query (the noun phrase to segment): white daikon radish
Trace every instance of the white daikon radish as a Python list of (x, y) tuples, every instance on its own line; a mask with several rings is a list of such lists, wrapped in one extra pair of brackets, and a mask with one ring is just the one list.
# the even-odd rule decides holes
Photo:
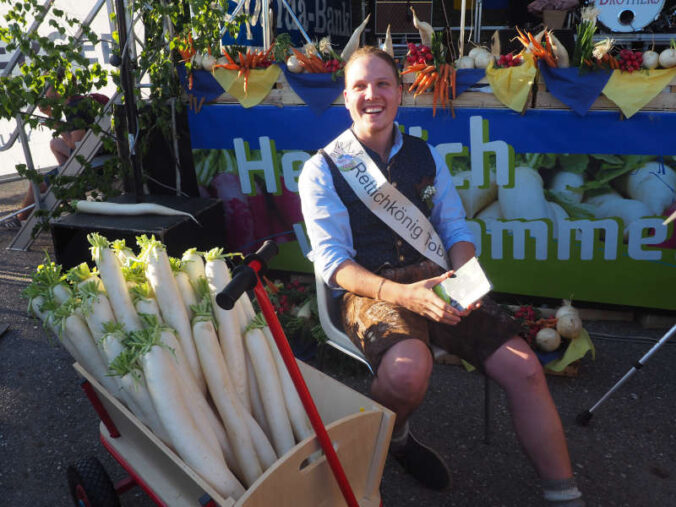
[(245, 336), (245, 342), (259, 386), (264, 409), (270, 430), (272, 443), (278, 455), (283, 457), (295, 444), (292, 427), (290, 423), (276, 366), (271, 352), (268, 346), (267, 341), (261, 329), (250, 329)]
[(549, 190), (557, 194), (563, 200), (573, 203), (581, 203), (584, 194), (580, 191), (576, 191), (575, 189), (581, 187), (585, 182), (583, 174), (567, 171), (557, 171), (554, 175), (549, 185)]
[(299, 442), (312, 435), (313, 430), (297, 391), (274, 340), (271, 331), (268, 326), (263, 326), (263, 330), (277, 367), (277, 372), (280, 378), (281, 385), (288, 414), (296, 440)]
[(537, 332), (535, 339), (536, 344), (539, 349), (546, 352), (550, 352), (556, 350), (560, 345), (561, 341), (561, 337), (558, 332), (554, 329), (550, 328), (542, 328)]
[(76, 358), (83, 368), (87, 371), (115, 397), (119, 397), (119, 386), (111, 377), (107, 376), (107, 365), (85, 322), (75, 311), (78, 301), (71, 299), (59, 307), (54, 313), (54, 324), (70, 343), (76, 351)]
[(624, 225), (624, 237), (627, 237), (629, 225), (635, 221), (644, 217), (652, 216), (652, 213), (646, 204), (640, 201), (631, 199), (625, 199), (615, 192), (610, 192), (586, 198), (585, 202), (591, 206), (591, 211), (596, 218), (620, 218)]
[(143, 355), (141, 359), (149, 392), (158, 415), (180, 457), (221, 495), (237, 499), (243, 495), (245, 489), (228, 468), (220, 450), (212, 446), (195, 423), (195, 418), (186, 402), (180, 383), (181, 379), (170, 351), (160, 346), (156, 345)]
[(123, 324), (128, 332), (136, 331), (141, 329), (141, 323), (131, 300), (118, 258), (110, 247), (108, 240), (104, 237), (96, 233), (90, 233), (87, 238), (92, 247), (92, 257), (96, 264), (107, 293), (110, 303), (117, 321)]
[(118, 216), (130, 216), (150, 214), (173, 216), (177, 215), (190, 217), (194, 221), (199, 224), (195, 217), (189, 213), (152, 203), (125, 204), (108, 202), (81, 200), (79, 201), (74, 201), (73, 205), (77, 212), (95, 214), (100, 214)]
[(370, 16), (370, 12), (359, 26), (354, 31), (350, 37), (342, 52), (340, 56), (343, 61), (347, 61), (354, 52), (359, 48), (360, 38), (363, 31), (368, 23)]
[(184, 272), (179, 270), (174, 272), (174, 277), (178, 286), (180, 293), (188, 315), (189, 319), (193, 319), (193, 312), (191, 308), (192, 306), (197, 304), (197, 299), (196, 294), (190, 282), (188, 275)]
[(96, 343), (100, 340), (105, 332), (105, 325), (108, 323), (116, 323), (113, 311), (109, 301), (105, 293), (99, 289), (96, 281), (90, 281), (78, 286), (77, 293), (81, 300), (80, 308), (91, 333)]
[(184, 251), (181, 261), (182, 270), (187, 274), (194, 289), (196, 290), (199, 283), (199, 280), (206, 277), (204, 262), (202, 257), (195, 248)]
[(411, 5), (410, 9), (412, 13), (413, 17), (413, 23), (414, 27), (418, 30), (421, 40), (421, 44), (431, 48), (434, 31), (433, 27), (428, 23), (423, 21), (418, 18), (413, 7)]
[[(195, 382), (179, 341), (172, 330), (155, 326), (144, 331), (153, 335), (153, 341), (166, 346), (174, 352), (176, 367), (182, 376), (181, 387), (188, 403), (192, 408), (197, 423), (202, 426), (202, 431), (212, 444), (221, 449), (229, 466), (235, 473), (239, 473), (237, 462), (221, 421), (207, 401), (204, 395), (199, 389)], [(159, 334), (159, 339), (155, 337)]]
[(218, 326), (218, 336), (234, 387), (245, 407), (250, 411), (251, 405), (248, 394), (246, 364), (243, 339), (235, 310), (226, 310), (217, 305), (216, 297), (225, 287), (231, 279), (229, 269), (224, 259), (222, 248), (215, 248), (205, 254), (205, 271), (211, 297), (214, 315)]
[(248, 381), (249, 397), (251, 404), (251, 413), (257, 423), (268, 437), (271, 435), (269, 426), (266, 419), (260, 394), (260, 391), (248, 352), (245, 355), (245, 359), (247, 363), (247, 371)]
[(494, 59), (490, 52), (483, 50), (475, 55), (473, 58), (474, 60), (474, 67), (477, 68), (486, 69)]
[(163, 324), (164, 323), (159, 306), (155, 298), (150, 284), (146, 281), (133, 287), (130, 291), (131, 296), (138, 314), (143, 319), (143, 315), (151, 315), (156, 318), (158, 323)]
[(244, 409), (228, 375), (226, 364), (221, 351), (212, 316), (209, 299), (204, 299), (200, 304), (195, 306), (195, 317), (193, 321), (193, 334), (201, 366), (205, 376), (211, 397), (223, 422), (241, 473), (244, 484), (248, 487), (262, 474), (262, 467), (258, 460), (251, 436), (243, 415)]
[(474, 218), (482, 220), (485, 222), (488, 220), (495, 220), (503, 218), (500, 208), (499, 202), (496, 200), (490, 204), (480, 211)]
[(391, 33), (391, 28), (389, 23), (386, 30), (385, 40), (384, 41), (383, 47), (382, 49), (389, 55), (393, 58), (394, 58), (394, 54), (393, 43)]
[(475, 66), (474, 59), (468, 56), (462, 56), (456, 60), (454, 64), (457, 69), (468, 69), (475, 68)]
[(559, 224), (565, 220), (569, 217), (566, 211), (558, 204), (554, 202), (547, 201), (547, 205), (549, 214), (548, 217), (552, 223), (552, 233), (553, 237), (558, 239), (559, 235)]
[(631, 198), (642, 202), (648, 207), (651, 215), (660, 216), (676, 199), (676, 172), (668, 166), (656, 161), (652, 161), (635, 170), (629, 172), (619, 178), (617, 182), (620, 192)]
[(58, 304), (62, 304), (66, 301), (70, 299), (73, 294), (71, 289), (66, 280), (66, 275), (62, 273), (62, 267), (51, 261), (48, 254), (43, 262), (38, 266), (35, 272), (31, 275), (32, 283), (41, 287), (49, 294), (42, 294), (46, 297), (49, 296), (54, 298)]
[(556, 60), (557, 68), (566, 68), (570, 67), (570, 58), (568, 52), (565, 47), (558, 39), (554, 34), (551, 30), (548, 34), (552, 47), (552, 51)]
[(127, 265), (133, 261), (135, 257), (134, 253), (132, 249), (126, 245), (126, 241), (123, 239), (118, 239), (111, 242), (111, 247), (117, 255), (118, 259), (123, 267)]
[(489, 174), (489, 183), (488, 188), (480, 188), (472, 183), (471, 178), (471, 171), (468, 170), (459, 172), (453, 175), (453, 183), (462, 201), (467, 218), (473, 218), (483, 209), (491, 203), (496, 200), (498, 193), (498, 186), (497, 188), (495, 173), (491, 171)]
[(176, 331), (182, 349), (197, 385), (202, 393), (206, 392), (206, 384), (199, 363), (192, 336), (192, 332), (186, 309), (172, 271), (167, 253), (164, 245), (153, 237), (149, 239), (145, 235), (136, 239), (142, 250), (141, 257), (146, 264), (146, 276), (152, 288), (158, 303), (162, 316), (166, 323)]
[(513, 188), (507, 188), (500, 186), (498, 190), (498, 199), (501, 212), (504, 218), (508, 220), (521, 219), (529, 220), (547, 218), (549, 214), (543, 187), (543, 181), (537, 171), (529, 167), (520, 166), (515, 168), (515, 182)]

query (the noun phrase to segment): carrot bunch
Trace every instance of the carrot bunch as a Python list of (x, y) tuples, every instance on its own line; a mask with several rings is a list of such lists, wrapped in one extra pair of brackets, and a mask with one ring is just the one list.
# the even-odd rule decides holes
[[(196, 53), (196, 51), (194, 47), (192, 35), (190, 33), (187, 38), (179, 41), (178, 47), (178, 51), (181, 57), (181, 62), (190, 62), (192, 58)], [(188, 76), (188, 86), (191, 91), (193, 84), (193, 76), (191, 71)]]
[(553, 52), (549, 31), (545, 30), (543, 37), (545, 41), (544, 45), (539, 42), (530, 32), (522, 33), (518, 27), (516, 27), (518, 34), (517, 39), (521, 42), (525, 49), (530, 49), (531, 52), (536, 60), (542, 60), (550, 66), (555, 68), (557, 67), (556, 58)]
[(290, 48), (298, 61), (307, 73), (323, 73), (328, 72), (323, 60), (315, 54), (304, 54), (296, 49), (294, 48)]
[(248, 82), (250, 71), (254, 69), (266, 68), (272, 63), (269, 58), (271, 52), (274, 46), (272, 44), (268, 50), (252, 50), (249, 47), (246, 52), (238, 51), (236, 60), (224, 47), (222, 53), (229, 63), (221, 64), (215, 64), (212, 68), (223, 68), (229, 70), (234, 70), (238, 71), (238, 78), (244, 75), (244, 84), (243, 89), (246, 95), (248, 87)]
[(449, 103), (450, 105), (449, 89), (453, 91), (453, 98), (455, 98), (455, 70), (450, 64), (444, 63), (438, 66), (421, 63), (409, 65), (401, 74), (417, 73), (413, 83), (408, 87), (408, 92), (414, 94), (414, 98), (432, 89), (433, 93), (433, 116), (436, 116), (436, 110), (438, 103), (444, 110)]

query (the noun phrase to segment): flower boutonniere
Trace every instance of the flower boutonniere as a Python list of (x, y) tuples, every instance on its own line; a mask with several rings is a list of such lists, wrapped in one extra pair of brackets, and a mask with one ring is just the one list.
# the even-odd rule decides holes
[(436, 188), (432, 185), (428, 185), (423, 188), (421, 194), (421, 198), (427, 205), (430, 210), (433, 208), (433, 198), (436, 193)]

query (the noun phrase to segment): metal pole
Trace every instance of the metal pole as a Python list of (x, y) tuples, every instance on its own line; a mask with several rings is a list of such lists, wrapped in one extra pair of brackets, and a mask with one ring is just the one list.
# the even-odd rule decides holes
[(128, 129), (129, 149), (133, 175), (135, 201), (139, 202), (143, 201), (142, 182), (142, 171), (135, 145), (138, 137), (137, 111), (135, 97), (134, 78), (132, 72), (127, 36), (126, 6), (123, 0), (115, 0), (116, 15), (118, 23), (119, 45), (122, 50), (120, 56), (121, 60), (120, 71), (120, 76), (124, 100)]
[[(32, 173), (35, 169), (33, 160), (28, 142), (28, 138), (25, 132), (23, 120), (21, 114), (17, 114), (16, 118), (18, 133), (25, 159), (27, 168)], [(39, 186), (35, 181), (31, 180), (31, 186), (34, 197), (34, 199), (37, 209), (44, 209), (44, 205), (40, 191)]]

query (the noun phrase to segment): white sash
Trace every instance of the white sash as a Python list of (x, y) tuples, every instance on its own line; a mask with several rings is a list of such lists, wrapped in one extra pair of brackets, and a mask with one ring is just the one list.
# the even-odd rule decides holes
[(375, 163), (356, 138), (349, 128), (325, 147), (325, 151), (335, 164), (350, 187), (364, 204), (380, 219), (419, 252), (446, 270), (450, 269), (443, 243), (424, 213), (391, 184), (387, 180)]

